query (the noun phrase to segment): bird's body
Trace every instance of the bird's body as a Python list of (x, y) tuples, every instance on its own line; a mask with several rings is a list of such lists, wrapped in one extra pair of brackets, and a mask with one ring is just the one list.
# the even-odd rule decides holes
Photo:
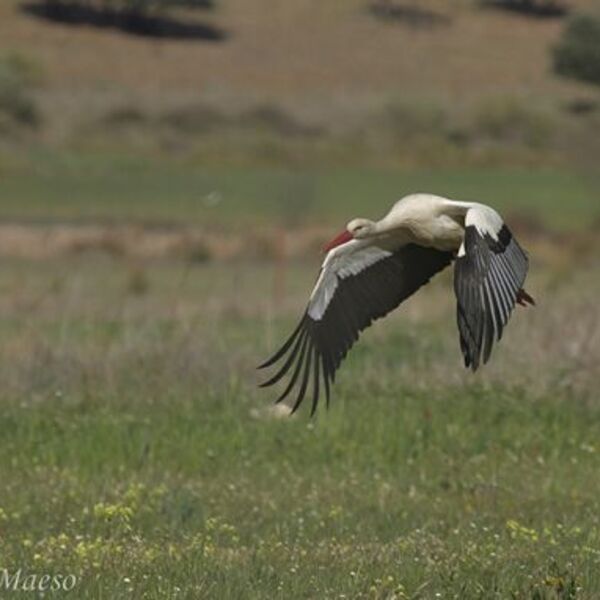
[(465, 365), (475, 370), (489, 359), (493, 343), (499, 339), (515, 304), (534, 304), (531, 298), (522, 288), (528, 268), (527, 257), (495, 210), (483, 204), (457, 201), (430, 194), (413, 194), (400, 199), (381, 220), (355, 219), (326, 248), (327, 253), (304, 315), (295, 331), (279, 351), (260, 367), (267, 367), (286, 357), (280, 370), (263, 385), (273, 385), (291, 370), (290, 382), (278, 401), (286, 397), (298, 382), (299, 388), (294, 410), (300, 405), (312, 380), (313, 412), (316, 408), (322, 384), (328, 401), (330, 385), (341, 362), (361, 331), (393, 309), (456, 259), (454, 287), (457, 298), (457, 321)]
[[(483, 204), (472, 202), (460, 202), (430, 194), (412, 194), (397, 201), (386, 215), (379, 221), (374, 223), (374, 235), (368, 237), (371, 243), (377, 245), (383, 242), (394, 248), (404, 243), (412, 243), (445, 251), (457, 251), (464, 240), (465, 216), (468, 210), (476, 207), (495, 227), (503, 222), (495, 210)], [(356, 221), (367, 221), (362, 218)]]

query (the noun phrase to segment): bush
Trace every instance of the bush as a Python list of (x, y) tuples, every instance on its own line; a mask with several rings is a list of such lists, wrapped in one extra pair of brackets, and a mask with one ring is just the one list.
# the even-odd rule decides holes
[(519, 142), (529, 147), (538, 148), (546, 144), (553, 130), (553, 124), (551, 116), (542, 108), (538, 106), (531, 106), (525, 101), (521, 101), (515, 98), (507, 97), (497, 97), (482, 104), (475, 113), (474, 125), (477, 133), (485, 138), (498, 142), (514, 143)]
[[(214, 9), (214, 0), (28, 0), (22, 3), (22, 10), (34, 17), (74, 25), (88, 25), (105, 28), (112, 27), (131, 34), (181, 39), (200, 39), (210, 41), (219, 41), (227, 38), (226, 33), (217, 27), (191, 18), (191, 10), (196, 9)], [(173, 16), (171, 9), (186, 8), (183, 12), (176, 10)]]
[(402, 101), (390, 104), (387, 108), (387, 125), (392, 132), (396, 135), (398, 139), (404, 141), (418, 137), (436, 135), (443, 131), (446, 125), (447, 116), (441, 106), (425, 101), (415, 103)]
[(502, 9), (540, 18), (549, 17), (560, 17), (566, 14), (568, 8), (566, 2), (562, 2), (558, 0), (480, 0), (482, 5)]
[(579, 14), (572, 17), (567, 23), (559, 43), (554, 49), (554, 68), (557, 73), (564, 76), (589, 82), (600, 84), (600, 13), (598, 14)]
[(30, 91), (37, 81), (38, 75), (34, 65), (19, 55), (10, 54), (0, 58), (0, 115), (18, 123), (35, 127), (39, 122), (39, 113)]
[(206, 9), (214, 7), (214, 0), (89, 0), (85, 1), (79, 0), (45, 0), (44, 3), (50, 10), (61, 10), (68, 11), (71, 6), (83, 6), (95, 8), (101, 10), (111, 11), (115, 10), (127, 13), (142, 13), (175, 7), (202, 8)]

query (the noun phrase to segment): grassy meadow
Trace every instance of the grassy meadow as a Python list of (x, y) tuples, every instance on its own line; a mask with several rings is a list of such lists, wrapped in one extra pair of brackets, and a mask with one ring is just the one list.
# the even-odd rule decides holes
[(478, 200), (485, 189), (486, 200), (505, 213), (538, 222), (539, 226), (557, 230), (591, 230), (600, 213), (596, 197), (598, 179), (592, 172), (547, 167), (533, 168), (520, 167), (419, 169), (401, 170), (389, 168), (341, 167), (240, 166), (234, 167), (197, 165), (193, 163), (108, 154), (92, 155), (33, 153), (23, 160), (0, 168), (0, 181), (4, 198), (0, 204), (0, 217), (4, 222), (57, 223), (139, 223), (151, 226), (200, 226), (204, 233), (251, 230), (260, 227), (298, 228), (319, 225), (341, 227), (354, 214), (377, 218), (385, 213), (393, 202), (409, 192), (425, 191), (462, 199)]
[[(513, 199), (529, 199), (532, 215), (545, 206), (548, 229), (521, 232), (533, 258), (529, 290), (538, 300), (538, 308), (517, 311), (489, 366), (475, 375), (462, 370), (455, 324), (451, 273), (444, 274), (400, 310), (368, 331), (342, 367), (329, 412), (322, 407), (312, 421), (305, 410), (291, 418), (272, 407), (273, 390), (258, 390), (255, 366), (287, 333), (302, 309), (320, 259), (318, 249), (286, 262), (283, 284), (277, 257), (192, 260), (175, 256), (153, 259), (94, 248), (43, 258), (4, 257), (0, 276), (0, 366), (2, 411), (0, 415), (0, 552), (3, 567), (30, 573), (75, 574), (78, 581), (71, 598), (597, 598), (600, 594), (600, 406), (597, 393), (600, 358), (598, 245), (591, 225), (598, 217), (577, 177), (558, 172), (461, 172), (403, 175), (397, 173), (305, 174), (315, 185), (315, 198), (349, 199), (322, 207), (332, 230), (356, 211), (378, 213), (389, 191), (428, 183), (468, 195), (493, 180), (488, 201), (503, 199), (510, 214)], [(234, 211), (247, 227), (261, 228), (268, 217), (292, 228), (306, 225), (300, 216), (290, 220), (277, 194), (298, 177), (265, 171), (232, 173), (188, 172), (184, 181), (150, 168), (140, 176), (114, 174), (109, 185), (92, 175), (77, 187), (69, 170), (2, 180), (12, 200), (1, 205), (2, 217), (33, 228), (59, 220), (77, 227), (79, 218), (112, 222), (128, 219), (152, 226), (182, 227), (187, 222), (234, 228)], [(220, 219), (189, 211), (183, 189), (209, 191), (225, 186)], [(118, 184), (137, 193), (127, 205), (107, 202)], [(242, 189), (249, 190), (245, 204), (233, 205)], [(320, 211), (317, 203), (306, 218), (315, 220)], [(364, 200), (372, 186), (375, 205)], [(168, 204), (169, 192), (182, 201)], [(143, 191), (154, 189), (142, 205)], [(53, 202), (41, 203), (46, 190)]]

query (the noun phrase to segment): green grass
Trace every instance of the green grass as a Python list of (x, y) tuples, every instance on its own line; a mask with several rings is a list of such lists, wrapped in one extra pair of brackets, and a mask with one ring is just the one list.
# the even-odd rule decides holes
[(77, 573), (81, 579), (78, 593), (90, 597), (120, 597), (132, 586), (137, 597), (164, 597), (160, 590), (180, 588), (185, 596), (269, 598), (386, 596), (394, 589), (419, 597), (507, 597), (513, 593), (532, 598), (534, 589), (550, 592), (563, 585), (581, 587), (581, 597), (594, 597), (600, 591), (597, 469), (598, 409), (585, 408), (567, 398), (540, 398), (535, 402), (522, 391), (511, 389), (452, 389), (435, 397), (400, 386), (371, 400), (348, 391), (338, 397), (335, 411), (313, 424), (305, 420), (268, 422), (251, 418), (237, 388), (216, 394), (176, 388), (172, 396), (163, 396), (151, 407), (130, 397), (131, 405), (101, 393), (73, 407), (63, 399), (46, 399), (43, 407), (10, 409), (2, 416), (4, 431), (12, 431), (2, 443), (3, 458), (11, 459), (3, 474), (9, 496), (4, 502), (4, 564), (27, 565), (32, 569)]
[(155, 163), (151, 161), (114, 156), (77, 156), (64, 154), (57, 157), (40, 156), (31, 164), (13, 165), (0, 172), (0, 218), (24, 220), (104, 220), (118, 222), (129, 221), (151, 223), (197, 224), (214, 227), (238, 228), (249, 224), (282, 223), (288, 226), (327, 222), (340, 225), (355, 215), (378, 217), (403, 195), (417, 191), (426, 191), (463, 199), (470, 199), (492, 204), (502, 211), (533, 217), (543, 224), (556, 228), (584, 228), (600, 216), (600, 206), (594, 186), (579, 175), (565, 170), (483, 169), (463, 169), (430, 171), (408, 171), (353, 169), (323, 170), (292, 170), (261, 168), (210, 168), (174, 162)]
[[(302, 303), (314, 269), (294, 264), (284, 305), (276, 307), (270, 295), (272, 272), (268, 264), (186, 266), (178, 262), (143, 263), (148, 283), (143, 293), (131, 286), (131, 265), (120, 259), (86, 255), (59, 262), (6, 261), (0, 274), (1, 389), (0, 438), (0, 552), (2, 566), (30, 573), (75, 574), (79, 582), (70, 596), (80, 598), (596, 598), (600, 593), (600, 412), (595, 387), (599, 347), (585, 336), (588, 303), (594, 307), (600, 282), (594, 270), (576, 272), (570, 285), (551, 289), (539, 267), (532, 283), (542, 298), (539, 310), (518, 313), (488, 368), (476, 376), (461, 373), (449, 280), (443, 278), (395, 315), (368, 332), (342, 369), (331, 408), (310, 421), (305, 410), (293, 418), (277, 418), (268, 410), (273, 393), (255, 389), (254, 364), (287, 332)], [(562, 333), (553, 326), (570, 315), (569, 345), (587, 344), (585, 357), (570, 354)]]

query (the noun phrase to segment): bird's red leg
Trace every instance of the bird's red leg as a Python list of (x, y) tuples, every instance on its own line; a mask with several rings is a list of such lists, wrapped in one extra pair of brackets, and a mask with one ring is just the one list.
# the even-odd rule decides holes
[(518, 304), (525, 307), (529, 304), (535, 307), (535, 301), (524, 289), (520, 289), (517, 294), (516, 300)]

